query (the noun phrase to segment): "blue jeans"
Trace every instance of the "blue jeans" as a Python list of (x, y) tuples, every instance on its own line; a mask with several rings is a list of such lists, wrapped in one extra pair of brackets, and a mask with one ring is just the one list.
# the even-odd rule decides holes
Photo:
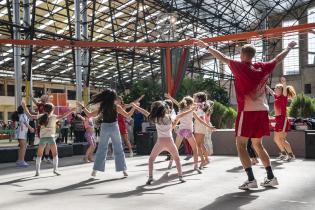
[(105, 163), (107, 154), (109, 137), (110, 139), (111, 137), (114, 153), (114, 157), (115, 161), (116, 171), (124, 171), (127, 169), (126, 164), (124, 151), (123, 150), (121, 138), (119, 130), (118, 124), (119, 123), (116, 122), (112, 123), (102, 123), (101, 126), (100, 137), (100, 141), (97, 150), (94, 163), (93, 170), (100, 171), (105, 171)]

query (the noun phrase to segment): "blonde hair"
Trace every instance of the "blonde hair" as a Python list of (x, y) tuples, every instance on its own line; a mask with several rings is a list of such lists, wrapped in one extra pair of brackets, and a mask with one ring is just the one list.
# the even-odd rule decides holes
[(194, 103), (194, 101), (192, 97), (188, 96), (184, 97), (179, 103), (179, 109), (182, 110), (183, 110)]
[[(287, 95), (289, 99), (290, 99), (296, 96), (296, 92), (293, 86), (289, 85), (285, 88), (287, 88)], [(283, 86), (282, 84), (278, 84), (274, 87), (277, 88), (281, 88), (283, 93)]]
[(250, 59), (251, 59), (255, 56), (256, 50), (256, 48), (251, 44), (246, 44), (241, 48), (241, 52)]

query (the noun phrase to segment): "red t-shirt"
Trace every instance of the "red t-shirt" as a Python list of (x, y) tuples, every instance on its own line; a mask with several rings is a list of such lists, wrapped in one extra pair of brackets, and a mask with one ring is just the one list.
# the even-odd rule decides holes
[(36, 103), (37, 109), (39, 113), (40, 114), (44, 113), (44, 104), (42, 103)]
[(265, 90), (267, 81), (270, 74), (275, 68), (276, 64), (276, 61), (266, 62), (259, 62), (255, 63), (243, 62), (232, 60), (229, 62), (229, 66), (233, 75), (235, 78), (235, 85), (236, 97), (238, 105), (238, 112), (245, 111), (268, 111), (269, 107), (267, 102)]
[(280, 111), (280, 115), (286, 116), (286, 109), (288, 101), (288, 97), (287, 97), (283, 95), (278, 96), (278, 95), (273, 96), (275, 97), (274, 105), (275, 111), (276, 109), (279, 113)]

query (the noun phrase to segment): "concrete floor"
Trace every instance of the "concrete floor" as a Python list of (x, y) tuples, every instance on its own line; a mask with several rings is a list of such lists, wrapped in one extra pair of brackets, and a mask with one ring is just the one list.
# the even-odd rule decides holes
[[(29, 169), (18, 169), (12, 164), (0, 164), (0, 210), (74, 210), (135, 209), (139, 210), (146, 209), (154, 210), (169, 209), (192, 210), (196, 209), (231, 210), (237, 209), (260, 210), (274, 209), (281, 210), (315, 210), (315, 161), (302, 160), (300, 159), (290, 163), (283, 163), (272, 160), (275, 171), (280, 183), (280, 187), (269, 189), (261, 188), (251, 191), (242, 191), (236, 188), (246, 179), (237, 157), (216, 156), (211, 158), (211, 164), (205, 169), (203, 174), (192, 173), (192, 164), (182, 159), (183, 169), (187, 183), (179, 183), (176, 174), (176, 169), (166, 170), (167, 163), (163, 161), (165, 157), (159, 156), (155, 165), (155, 176), (156, 182), (150, 186), (144, 186), (147, 179), (147, 163), (148, 157), (136, 157), (127, 159), (129, 177), (124, 179), (121, 173), (115, 173), (113, 160), (108, 160), (106, 173), (98, 173), (98, 180), (91, 180), (89, 176), (93, 164), (81, 164), (81, 157), (78, 156), (60, 159), (62, 176), (53, 176), (51, 166), (45, 163), (40, 177), (34, 177), (34, 161)], [(265, 174), (262, 165), (254, 166), (254, 172), (258, 181), (263, 181)]]

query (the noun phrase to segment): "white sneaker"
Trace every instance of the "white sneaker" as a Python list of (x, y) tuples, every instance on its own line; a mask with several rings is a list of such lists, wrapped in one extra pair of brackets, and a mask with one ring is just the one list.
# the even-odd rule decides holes
[(53, 170), (53, 173), (58, 176), (62, 175), (61, 174), (58, 170)]
[(295, 156), (293, 155), (294, 156), (287, 155), (285, 159), (282, 160), (289, 162), (290, 162), (295, 160)]
[(279, 160), (284, 160), (287, 156), (288, 155), (284, 155), (281, 153), (278, 154), (280, 155), (276, 158)]
[(129, 156), (131, 159), (134, 155), (134, 153), (132, 152), (131, 153), (130, 151)]
[(153, 181), (153, 177), (149, 177), (148, 182), (147, 180), (146, 185), (151, 185)]
[(245, 181), (241, 186), (237, 187), (242, 190), (248, 190), (252, 188), (258, 188), (257, 181), (255, 179), (252, 181), (247, 181), (249, 180)]
[(264, 182), (261, 183), (260, 186), (265, 187), (273, 187), (277, 185), (279, 185), (278, 181), (276, 177), (275, 177), (272, 179), (265, 178)]

